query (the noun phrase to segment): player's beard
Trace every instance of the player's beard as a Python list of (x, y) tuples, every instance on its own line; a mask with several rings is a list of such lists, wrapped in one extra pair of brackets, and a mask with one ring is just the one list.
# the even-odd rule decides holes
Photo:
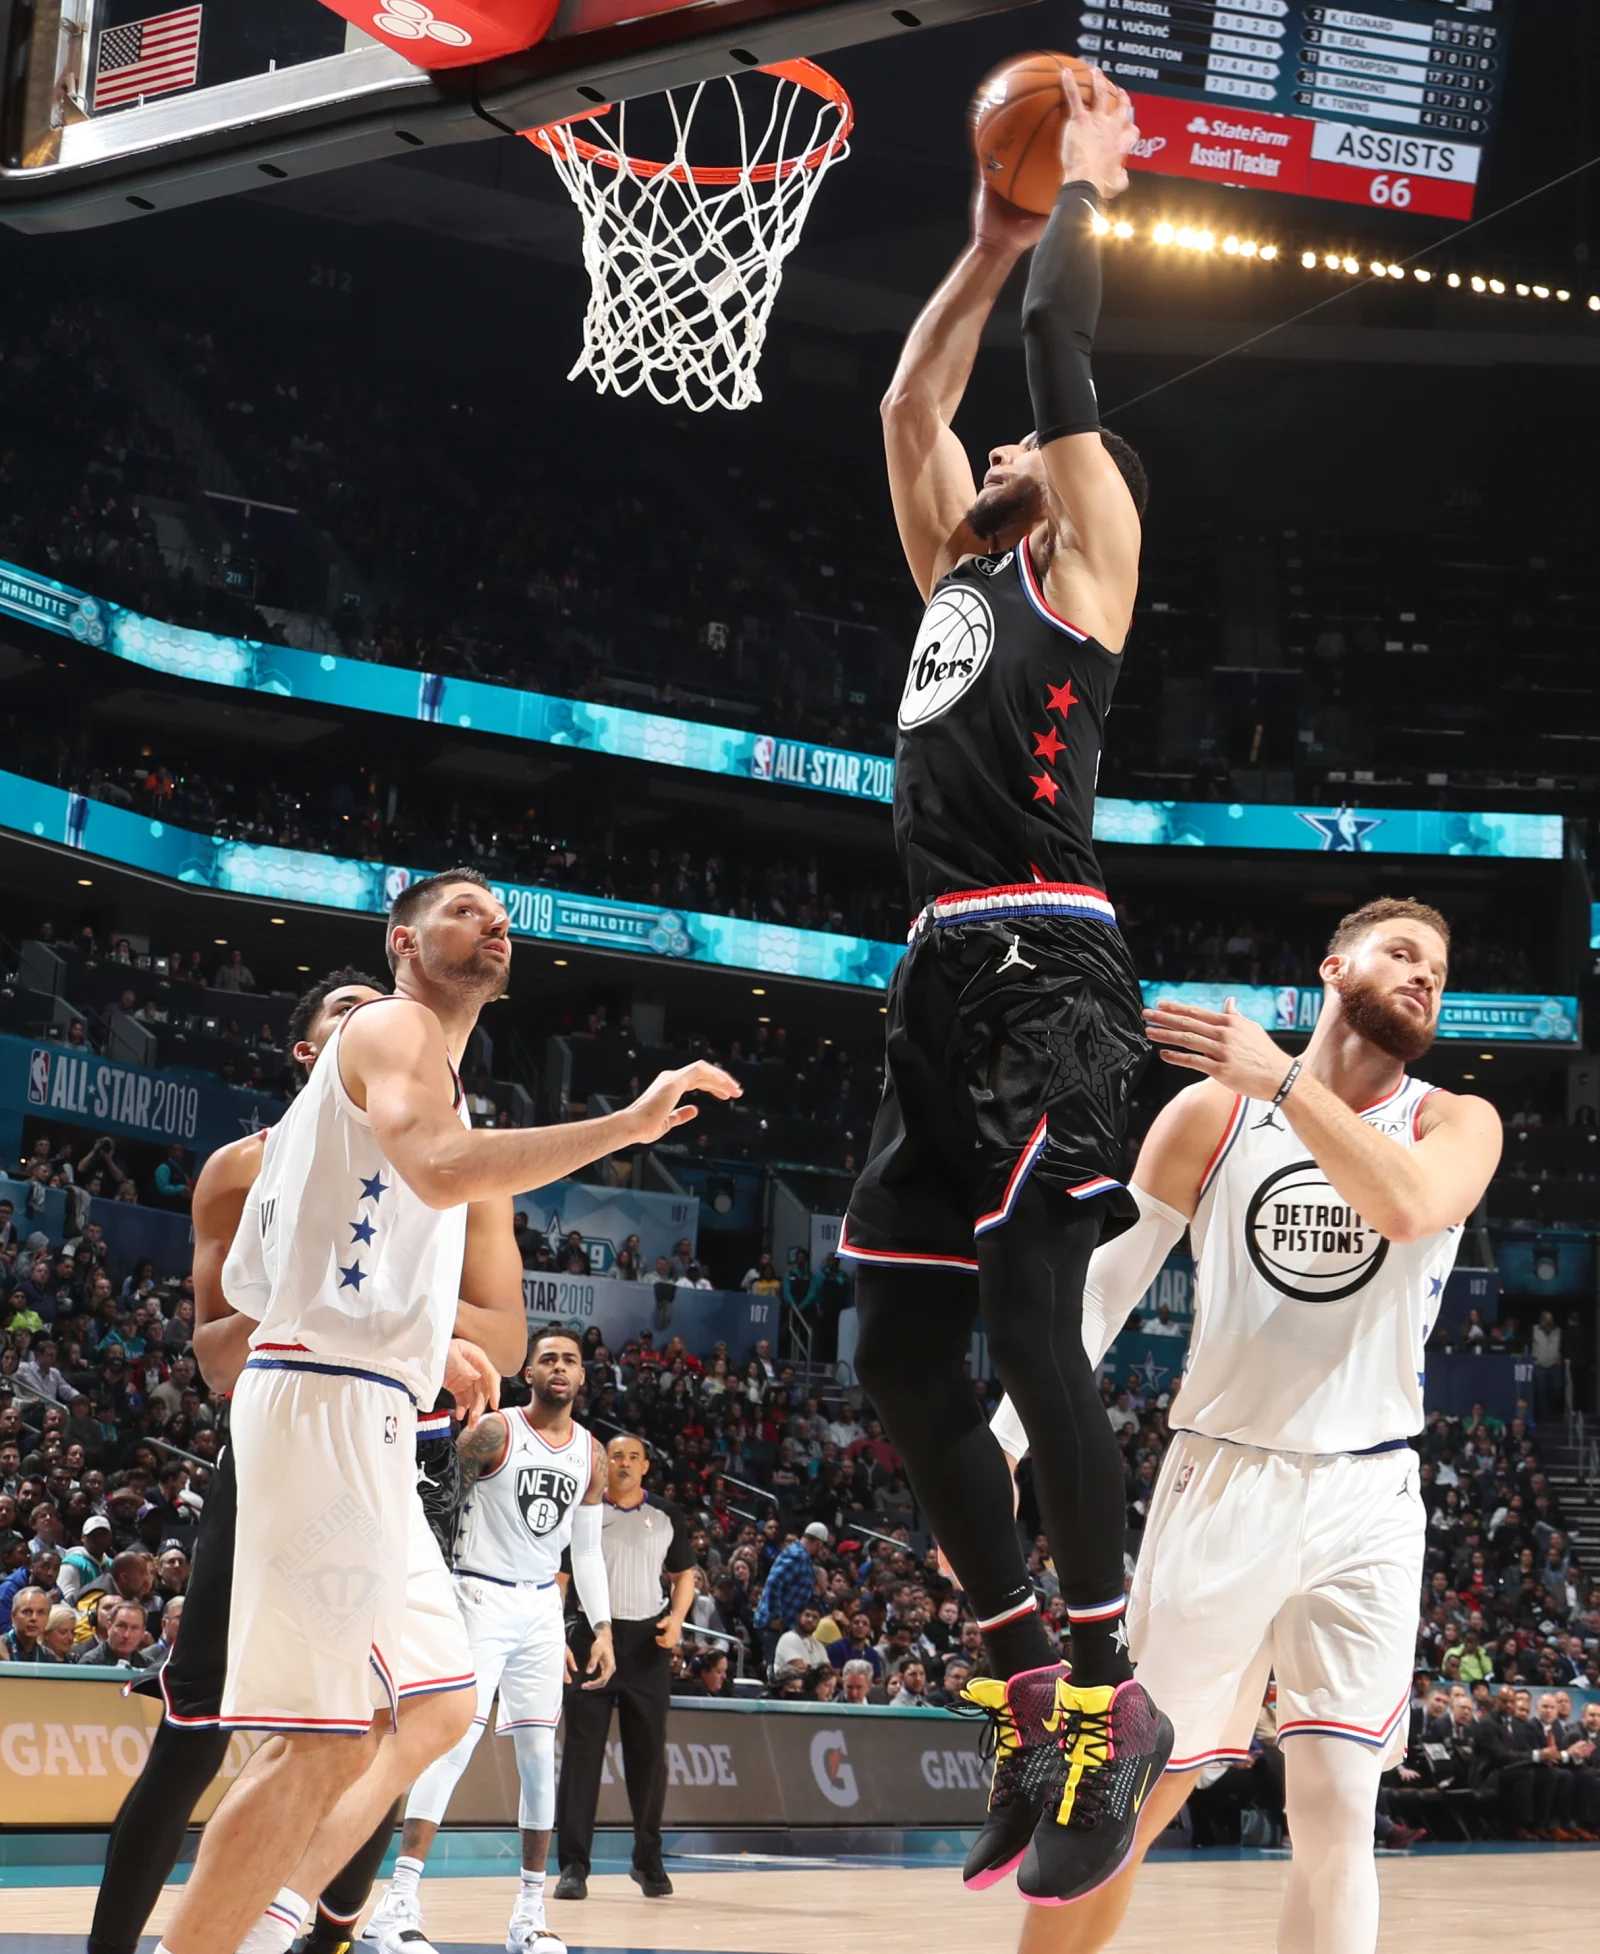
[(496, 958), (480, 948), (449, 965), (440, 973), (445, 983), (471, 997), (480, 1005), (497, 1000), (505, 993), (509, 983), (510, 958)]
[(1335, 984), (1345, 1020), (1357, 1034), (1403, 1064), (1414, 1062), (1430, 1048), (1436, 1037), (1436, 1025), (1425, 1017), (1419, 1017), (1373, 982), (1348, 973)]
[(540, 1407), (548, 1411), (561, 1409), (570, 1411), (576, 1399), (576, 1390), (569, 1390), (563, 1395), (557, 1395), (550, 1392), (548, 1387), (535, 1380), (529, 1385), (533, 1398)]
[(1007, 481), (981, 491), (965, 517), (968, 527), (986, 542), (993, 543), (996, 538), (1015, 529), (1026, 530), (1037, 520), (1042, 508), (1041, 492), (1037, 482), (1025, 475), (1017, 475)]

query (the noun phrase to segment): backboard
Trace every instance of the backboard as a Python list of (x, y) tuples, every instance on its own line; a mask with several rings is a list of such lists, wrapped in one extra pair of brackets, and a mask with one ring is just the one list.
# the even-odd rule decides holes
[[(692, 81), (1031, 4), (1032, 0), (621, 0), (562, 0), (539, 44), (503, 59), (428, 72), (313, 0), (0, 0), (0, 222), (25, 232), (89, 228), (414, 150), (496, 137)], [(411, 4), (404, 12), (432, 20), (436, 10)]]

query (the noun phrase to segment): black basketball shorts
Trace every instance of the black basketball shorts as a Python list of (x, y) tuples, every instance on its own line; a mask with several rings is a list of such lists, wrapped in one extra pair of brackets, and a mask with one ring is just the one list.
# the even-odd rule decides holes
[(1008, 1220), (1022, 1186), (1031, 1179), (1078, 1203), (1100, 1201), (1112, 1230), (1137, 1217), (1124, 1181), (1126, 1117), (1131, 1091), (1149, 1055), (1139, 985), (1110, 905), (1099, 891), (1049, 884), (941, 897), (920, 914), (889, 990), (884, 1093), (841, 1234), (839, 1254), (863, 1265), (944, 1267), (976, 1272), (976, 1239)]
[[(231, 1447), (225, 1447), (212, 1474), (195, 1548), (194, 1561), (176, 1646), (164, 1667), (129, 1684), (126, 1692), (150, 1695), (163, 1701), (167, 1720), (180, 1727), (215, 1727), (220, 1715), (228, 1649), (237, 1519), (237, 1490)], [(418, 1488), (423, 1507), (448, 1566), (461, 1502), (461, 1471), (449, 1411), (419, 1414), (417, 1425)]]

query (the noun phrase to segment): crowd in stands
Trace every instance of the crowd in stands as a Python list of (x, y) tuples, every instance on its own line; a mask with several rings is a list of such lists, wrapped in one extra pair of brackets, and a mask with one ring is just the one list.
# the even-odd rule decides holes
[[(763, 480), (716, 428), (678, 421), (665, 448), (631, 444), (623, 471), (592, 399), (558, 389), (541, 398), (541, 441), (561, 466), (530, 474), (519, 442), (507, 440), (504, 378), (454, 371), (449, 386), (397, 384), (393, 355), (374, 366), (362, 327), (340, 358), (338, 323), (325, 320), (312, 359), (303, 335), (235, 316), (220, 334), (158, 307), (134, 357), (102, 298), (62, 296), (0, 344), (0, 554), (155, 614), (269, 641), (303, 624), (347, 655), (584, 699), (680, 713), (860, 750), (886, 750), (916, 607), (888, 518), (863, 524), (857, 495), (840, 493), (841, 457), (799, 437), (785, 440), (782, 478)], [(1540, 748), (1559, 712), (1563, 729), (1588, 724), (1580, 661), (1594, 627), (1594, 594), (1576, 556), (1563, 576), (1560, 538), (1543, 533), (1538, 552), (1513, 545), (1493, 510), (1458, 504), (1426, 535), (1274, 532), (1270, 512), (1232, 536), (1191, 518), (1155, 530), (1118, 714), (1139, 730), (1145, 754), (1113, 742), (1102, 783), (1107, 792), (1233, 798), (1232, 775), (1274, 768), (1303, 796), (1366, 768), (1371, 798), (1444, 805), (1474, 767), (1525, 803), (1525, 786), (1554, 806), (1567, 756)], [(204, 493), (222, 466), (243, 495), (298, 511), (295, 548), (229, 541)], [(1398, 656), (1410, 695), (1450, 697), (1435, 729), (1369, 707), (1390, 692)], [(149, 512), (154, 498), (183, 515), (163, 541)], [(393, 480), (428, 484), (427, 494), (375, 493)], [(157, 424), (162, 388), (184, 408)], [(288, 621), (281, 607), (311, 606), (316, 619)], [(1164, 779), (1138, 783), (1158, 752)]]
[[(867, 1402), (789, 1361), (764, 1340), (745, 1352), (646, 1332), (612, 1352), (593, 1325), (583, 1336), (586, 1377), (579, 1413), (603, 1433), (636, 1433), (650, 1449), (652, 1490), (683, 1508), (692, 1524), (698, 1593), (676, 1661), (680, 1687), (698, 1695), (751, 1687), (815, 1701), (950, 1705), (985, 1655), (975, 1622), (918, 1525), (902, 1463)], [(153, 1665), (176, 1635), (200, 1506), (225, 1431), (226, 1409), (198, 1376), (192, 1352), (193, 1291), (187, 1274), (119, 1264), (93, 1221), (55, 1242), (0, 1203), (0, 1646), (11, 1659)], [(1593, 1686), (1600, 1661), (1600, 1575), (1577, 1556), (1539, 1452), (1541, 1427), (1476, 1411), (1460, 1422), (1435, 1413), (1418, 1442), (1429, 1531), (1418, 1637), (1417, 1779), (1396, 1780), (1396, 1794), (1450, 1787), (1453, 1767), (1427, 1748), (1463, 1754), (1473, 1824), (1573, 1836), (1586, 1830), (1588, 1754), (1560, 1694)], [(1166, 1397), (1135, 1372), (1102, 1377), (1102, 1397), (1123, 1454), (1131, 1570), (1167, 1440)], [(1551, 1693), (1574, 1789), (1546, 1798), (1552, 1779), (1523, 1780), (1538, 1761), (1511, 1756), (1499, 1691)], [(745, 1271), (745, 1286), (834, 1319), (848, 1300), (839, 1266), (778, 1268), (764, 1253)], [(625, 1242), (622, 1272), (675, 1287), (707, 1283), (693, 1241), (656, 1258)], [(1064, 1606), (1042, 1534), (1026, 1534), (1029, 1565), (1053, 1645), (1066, 1635)], [(562, 1257), (523, 1220), (518, 1232), (529, 1268), (563, 1267)], [(1236, 1812), (1238, 1787), (1221, 1786), (1217, 1810)], [(1441, 1713), (1472, 1734), (1429, 1732)], [(1034, 1524), (1024, 1467), (1023, 1525)], [(999, 1387), (975, 1385), (987, 1410)], [(582, 1258), (580, 1236), (563, 1253)]]

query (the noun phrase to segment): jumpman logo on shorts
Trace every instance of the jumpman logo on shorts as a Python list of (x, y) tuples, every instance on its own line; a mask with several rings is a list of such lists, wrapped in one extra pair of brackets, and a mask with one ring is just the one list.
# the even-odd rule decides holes
[(1022, 957), (1020, 949), (1020, 937), (1013, 935), (1007, 955), (998, 967), (999, 973), (1016, 966), (1031, 971), (1036, 971), (1037, 965)]

